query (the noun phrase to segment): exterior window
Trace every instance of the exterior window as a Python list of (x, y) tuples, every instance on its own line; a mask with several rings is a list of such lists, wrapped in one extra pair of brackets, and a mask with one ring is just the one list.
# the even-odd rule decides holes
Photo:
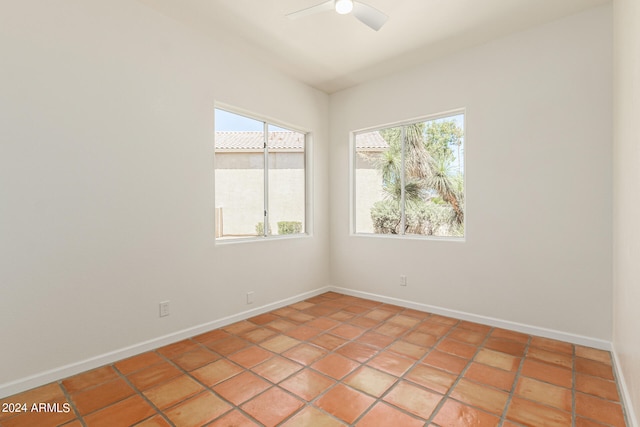
[(215, 200), (216, 204), (215, 221), (215, 231), (217, 239), (230, 239), (299, 234), (305, 233), (306, 180), (305, 163), (306, 134), (220, 109), (215, 109)]
[(354, 139), (354, 210), (354, 232), (366, 234), (410, 235), (463, 238), (465, 221), (464, 140), (464, 112), (453, 114), (371, 131), (357, 132)]

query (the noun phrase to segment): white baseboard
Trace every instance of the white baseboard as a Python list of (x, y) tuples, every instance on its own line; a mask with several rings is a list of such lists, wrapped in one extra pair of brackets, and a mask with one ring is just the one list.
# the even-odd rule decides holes
[(435, 306), (370, 293), (366, 292), (333, 286), (329, 288), (332, 291), (348, 295), (372, 300), (417, 310), (482, 324), (511, 330), (528, 334), (567, 342), (608, 351), (612, 350), (611, 343), (608, 341), (580, 335), (509, 321)]
[(622, 372), (621, 365), (614, 345), (612, 351), (614, 371), (617, 379), (621, 396), (620, 396), (625, 409), (628, 427), (640, 427), (640, 423), (635, 413), (628, 387)]
[[(49, 370), (11, 382), (0, 384), (0, 398), (9, 396), (92, 369), (108, 364), (188, 338), (211, 330), (292, 304), (329, 291), (333, 291), (344, 294), (455, 318), (543, 337), (564, 341), (595, 348), (612, 351), (611, 343), (607, 341), (579, 335), (469, 313), (355, 290), (332, 286), (327, 286), (232, 315), (123, 348), (107, 353)], [(621, 381), (621, 386), (624, 382), (621, 373), (617, 372)], [(639, 427), (636, 423), (631, 427)], [(626, 392), (627, 402), (629, 398)]]
[(331, 287), (324, 287), (252, 309), (159, 337), (107, 353), (42, 372), (10, 382), (0, 384), (0, 399), (37, 387), (72, 376), (85, 371), (93, 369), (148, 351), (170, 344), (243, 320), (298, 302), (329, 291)]

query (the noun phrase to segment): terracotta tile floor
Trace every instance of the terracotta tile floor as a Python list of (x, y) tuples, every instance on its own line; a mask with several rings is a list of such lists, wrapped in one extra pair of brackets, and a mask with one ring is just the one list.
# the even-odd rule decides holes
[(50, 403), (49, 410), (59, 408), (59, 412), (29, 412), (21, 414), (0, 412), (0, 426), (171, 426), (392, 426), (528, 426), (539, 427), (572, 426), (579, 427), (626, 426), (608, 352), (333, 293), (328, 293), (268, 313), (5, 399), (0, 403)]

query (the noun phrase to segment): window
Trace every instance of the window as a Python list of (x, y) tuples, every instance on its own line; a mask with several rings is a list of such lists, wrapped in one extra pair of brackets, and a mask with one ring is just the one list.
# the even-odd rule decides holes
[(215, 109), (215, 199), (216, 203), (215, 222), (216, 238), (221, 239), (267, 237), (277, 235), (305, 234), (306, 179), (305, 164), (306, 134), (224, 110)]
[(460, 238), (464, 237), (464, 188), (464, 112), (452, 114), (370, 131), (356, 132), (353, 145), (354, 149), (353, 229), (356, 233), (371, 234), (431, 236)]

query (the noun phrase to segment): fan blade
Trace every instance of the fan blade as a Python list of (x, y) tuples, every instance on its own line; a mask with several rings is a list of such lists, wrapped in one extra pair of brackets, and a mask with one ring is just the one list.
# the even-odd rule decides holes
[(317, 13), (334, 9), (335, 0), (328, 0), (324, 2), (311, 7), (300, 10), (286, 15), (289, 19), (296, 19)]
[(382, 12), (369, 5), (362, 3), (358, 1), (353, 1), (353, 15), (360, 21), (374, 30), (377, 31), (384, 25), (388, 18), (388, 16)]

